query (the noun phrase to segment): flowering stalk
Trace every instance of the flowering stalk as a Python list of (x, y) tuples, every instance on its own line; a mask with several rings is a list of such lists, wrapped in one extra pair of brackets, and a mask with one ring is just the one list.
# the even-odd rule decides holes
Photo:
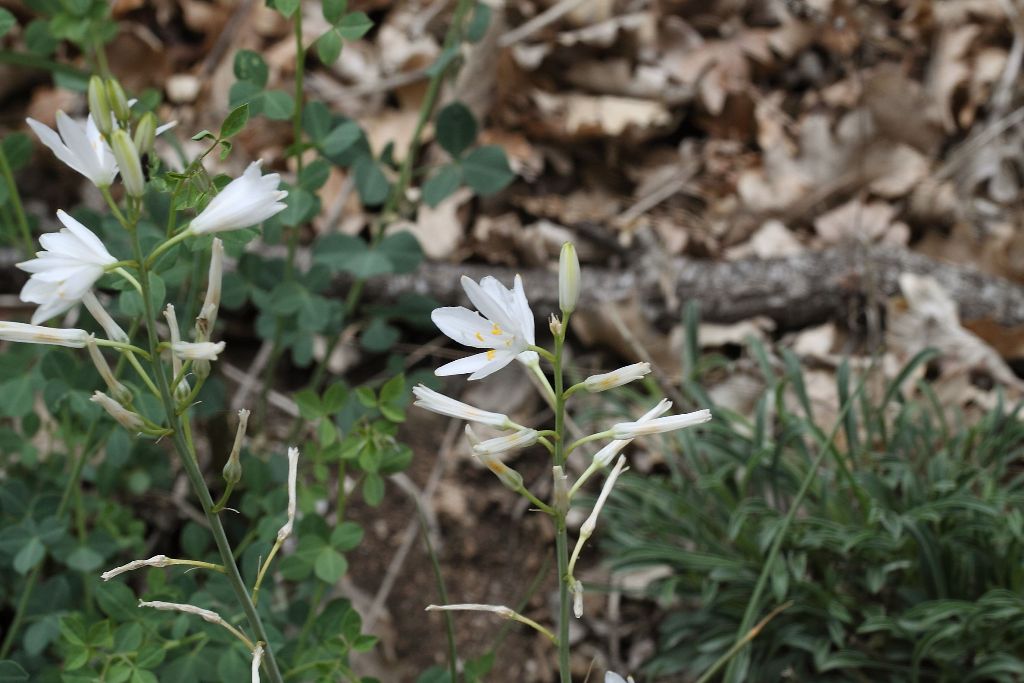
[[(265, 644), (263, 663), (267, 670), (270, 683), (283, 683), (283, 679), (265, 629), (236, 564), (233, 551), (218, 515), (214, 510), (214, 502), (198, 464), (191, 436), (191, 428), (187, 411), (179, 417), (177, 403), (173, 395), (164, 365), (160, 362), (158, 353), (159, 341), (156, 334), (156, 316), (149, 290), (149, 270), (134, 223), (125, 224), (131, 235), (134, 257), (139, 266), (140, 281), (143, 292), (142, 298), (150, 352), (153, 359), (153, 369), (174, 445), (196, 496), (206, 517), (229, 582), (253, 632), (257, 641)], [(251, 642), (248, 648), (254, 649)]]

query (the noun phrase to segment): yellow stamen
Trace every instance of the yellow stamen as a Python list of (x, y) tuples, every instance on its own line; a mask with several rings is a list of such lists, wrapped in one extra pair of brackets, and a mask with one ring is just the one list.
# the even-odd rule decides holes
[(499, 336), (503, 334), (502, 330), (498, 324), (494, 323), (491, 332), (492, 335)]
[(494, 359), (496, 355), (496, 351), (493, 349), (486, 351), (486, 356), (488, 360), (494, 360)]
[(480, 332), (478, 332), (474, 334), (474, 336), (478, 341), (483, 342), (485, 341), (484, 338)]

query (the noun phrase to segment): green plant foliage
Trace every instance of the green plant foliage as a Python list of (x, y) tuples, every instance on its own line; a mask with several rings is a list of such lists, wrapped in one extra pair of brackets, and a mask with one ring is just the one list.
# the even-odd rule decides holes
[[(977, 424), (950, 432), (946, 418), (929, 400), (907, 398), (910, 366), (876, 402), (853, 395), (849, 367), (839, 372), (838, 393), (852, 404), (845, 420), (845, 447), (835, 448), (815, 478), (768, 574), (768, 588), (757, 615), (790, 600), (793, 604), (771, 621), (733, 663), (733, 680), (896, 681), (1014, 681), (1024, 672), (1024, 658), (1016, 644), (1024, 634), (1024, 574), (1020, 570), (1024, 556), (1024, 483), (1013, 466), (1024, 451), (1024, 426), (1000, 405)], [(773, 363), (762, 363), (768, 385), (752, 421), (719, 407), (700, 441), (687, 434), (666, 443), (667, 476), (623, 477), (606, 510), (606, 550), (618, 569), (669, 566), (672, 575), (653, 584), (650, 595), (670, 607), (662, 623), (658, 652), (648, 666), (649, 672), (691, 678), (703, 672), (731, 647), (771, 544), (814, 455), (826, 439), (813, 422), (800, 368), (791, 357), (778, 374)], [(693, 380), (685, 386), (701, 406), (712, 403)], [(776, 399), (791, 390), (797, 410)], [(753, 343), (751, 355), (767, 360), (767, 351)], [(694, 380), (699, 376), (700, 360), (690, 357)], [(918, 395), (926, 397), (929, 388), (920, 384)]]

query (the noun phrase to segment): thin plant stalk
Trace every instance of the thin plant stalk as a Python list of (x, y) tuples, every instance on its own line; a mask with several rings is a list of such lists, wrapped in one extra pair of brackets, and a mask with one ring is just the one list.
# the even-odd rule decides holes
[[(431, 564), (440, 601), (444, 605), (449, 604), (448, 596), (441, 570), (438, 556), (431, 542), (426, 517), (423, 511), (421, 503), (418, 497), (414, 497), (415, 504), (421, 532)], [(458, 658), (455, 640), (453, 617), (449, 611), (443, 611), (448, 650), (449, 670), (450, 679), (452, 683), (457, 683), (457, 664)]]
[(175, 448), (207, 520), (230, 584), (255, 636), (254, 640), (264, 642), (264, 665), (271, 683), (282, 683), (282, 677), (272, 648), (261, 620), (238, 569), (231, 547), (219, 517), (213, 510), (214, 502), (198, 464), (190, 435), (187, 412), (179, 419), (176, 403), (170, 391), (165, 369), (159, 358), (157, 348), (159, 344), (156, 334), (156, 316), (150, 296), (148, 270), (134, 224), (130, 223), (124, 227), (130, 230), (135, 259), (138, 263), (143, 296), (144, 311), (150, 350), (153, 360), (153, 369)]
[(0, 173), (7, 188), (10, 200), (20, 234), (24, 242), (26, 255), (31, 257), (35, 249), (31, 232), (9, 161), (1, 144), (0, 146)]
[[(568, 575), (568, 539), (566, 523), (566, 511), (555, 505), (557, 577), (559, 588), (558, 657), (561, 683), (571, 683), (569, 636), (570, 605)], [(553, 365), (555, 404), (555, 430), (556, 434), (554, 460), (555, 466), (564, 467), (567, 459), (565, 444), (567, 435), (565, 425), (565, 400), (563, 369), (564, 336), (568, 326), (568, 315), (565, 315), (559, 332), (554, 335), (555, 350)]]

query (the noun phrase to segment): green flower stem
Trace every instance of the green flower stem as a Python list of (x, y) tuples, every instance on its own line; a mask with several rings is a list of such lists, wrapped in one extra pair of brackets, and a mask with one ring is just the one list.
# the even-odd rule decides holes
[(145, 259), (145, 265), (147, 269), (151, 267), (159, 256), (167, 250), (179, 243), (193, 234), (189, 230), (184, 230), (171, 237), (157, 246), (151, 254)]
[[(566, 524), (566, 510), (555, 509), (556, 541), (557, 578), (559, 585), (559, 615), (557, 644), (558, 648), (559, 672), (561, 683), (571, 683), (569, 632), (570, 606), (568, 568), (568, 538)], [(561, 467), (565, 466), (567, 455), (565, 444), (566, 440), (564, 379), (563, 374), (563, 356), (565, 332), (568, 326), (568, 316), (564, 316), (560, 332), (554, 336), (555, 350), (553, 357), (553, 367), (555, 403), (555, 430), (558, 436), (555, 442), (554, 464)]]
[(613, 434), (610, 430), (608, 431), (601, 432), (582, 437), (568, 446), (565, 452), (567, 456), (579, 446), (595, 441), (604, 440), (612, 438)]
[(283, 679), (260, 616), (255, 607), (241, 576), (219, 516), (213, 512), (214, 503), (190, 443), (190, 431), (187, 414), (182, 421), (178, 416), (176, 404), (169, 388), (165, 369), (156, 352), (159, 342), (156, 333), (156, 316), (150, 296), (147, 264), (143, 256), (137, 232), (132, 230), (133, 255), (140, 264), (146, 325), (156, 380), (174, 445), (183, 466), (206, 517), (230, 584), (255, 636), (255, 640), (265, 643), (264, 666), (270, 683), (282, 683)]
[(592, 462), (582, 474), (577, 479), (570, 488), (569, 495), (570, 501), (578, 491), (592, 475), (602, 468), (597, 462)]
[(751, 629), (747, 633), (743, 638), (735, 642), (726, 653), (725, 653), (694, 683), (709, 683), (717, 672), (728, 663), (751, 641), (759, 635), (764, 626), (780, 613), (793, 605), (793, 601), (789, 601), (775, 608)]
[(118, 342), (106, 339), (96, 338), (95, 343), (99, 346), (110, 347), (125, 352), (129, 352), (141, 355), (148, 360), (152, 360), (149, 352), (138, 347), (128, 343)]
[(102, 186), (98, 188), (114, 216), (125, 229), (131, 229), (130, 224), (111, 195), (109, 186)]
[(142, 290), (141, 285), (138, 280), (122, 267), (116, 267), (113, 271), (127, 281), (141, 296)]
[(253, 603), (258, 603), (259, 591), (266, 574), (273, 560), (283, 544), (284, 539), (275, 540), (275, 542), (263, 563), (260, 567), (254, 585), (252, 592)]
[(25, 243), (26, 254), (29, 258), (34, 255), (35, 248), (31, 232), (13, 173), (2, 146), (0, 146), (0, 172), (8, 189), (10, 200), (21, 236)]
[(556, 356), (546, 349), (545, 348), (534, 345), (528, 347), (528, 349), (533, 351), (553, 364), (556, 362)]
[(149, 375), (141, 365), (133, 352), (127, 350), (123, 355), (128, 361), (153, 395), (157, 398), (161, 398), (159, 390), (153, 382)]
[(553, 508), (542, 501), (538, 498), (524, 486), (516, 491), (529, 500), (536, 508), (549, 515), (554, 515), (555, 513)]

